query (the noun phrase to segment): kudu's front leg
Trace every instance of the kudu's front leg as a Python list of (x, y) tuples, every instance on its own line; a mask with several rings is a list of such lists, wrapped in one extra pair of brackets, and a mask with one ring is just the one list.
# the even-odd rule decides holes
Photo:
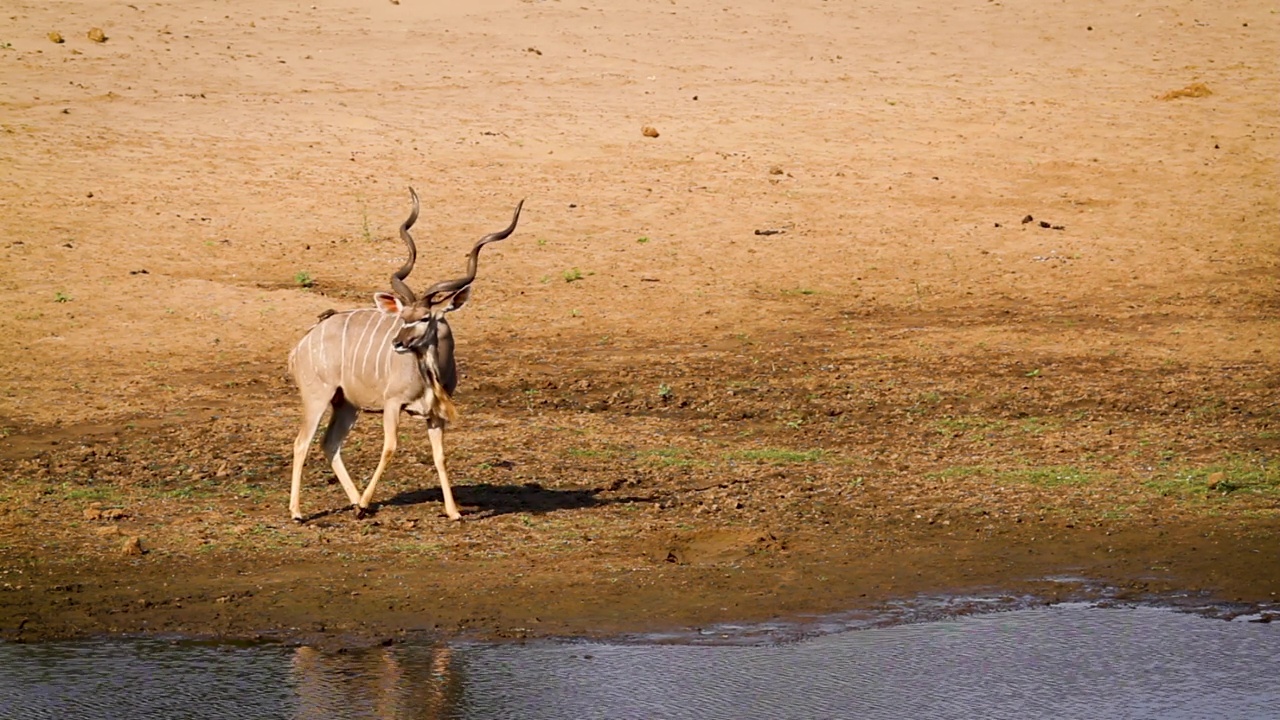
[(452, 520), (460, 520), (461, 516), (453, 497), (446, 468), (443, 443), (444, 421), (432, 417), (428, 422), (428, 433), (432, 448), (433, 459), (438, 475), (444, 502), (446, 515)]
[(364, 491), (356, 508), (357, 517), (363, 517), (369, 506), (377, 484), (388, 464), (397, 447), (397, 439), (398, 423), (401, 409), (400, 405), (389, 405), (384, 408), (384, 443), (379, 464)]

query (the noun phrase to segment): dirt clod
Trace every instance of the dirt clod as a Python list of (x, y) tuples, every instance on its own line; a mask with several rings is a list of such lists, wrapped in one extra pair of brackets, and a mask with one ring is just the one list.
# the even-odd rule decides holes
[(64, 38), (58, 31), (52, 31), (47, 34), (48, 39), (52, 42), (57, 44), (61, 44), (65, 42)]
[(105, 43), (108, 38), (102, 29), (95, 27), (88, 31), (87, 36), (89, 40), (98, 43)]
[(1204, 82), (1195, 82), (1181, 88), (1165, 92), (1156, 96), (1157, 99), (1166, 101), (1187, 98), (1198, 98), (1207, 97), (1213, 94), (1212, 90)]
[(121, 547), (121, 553), (126, 556), (139, 556), (143, 555), (147, 552), (144, 548), (141, 538), (136, 536), (132, 536), (127, 538)]
[(647, 125), (642, 128), (642, 133), (645, 137), (654, 138), (659, 137), (659, 132), (656, 128), (652, 126)]

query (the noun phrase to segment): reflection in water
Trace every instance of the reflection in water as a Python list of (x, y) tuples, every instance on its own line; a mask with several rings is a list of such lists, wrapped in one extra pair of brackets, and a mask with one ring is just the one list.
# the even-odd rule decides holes
[(290, 678), (296, 697), (295, 719), (368, 717), (380, 720), (436, 720), (455, 716), (451, 711), (461, 694), (461, 676), (452, 666), (453, 650), (447, 645), (422, 647), (384, 647), (352, 652), (325, 652), (309, 646), (296, 647), (290, 659)]
[(1076, 604), (826, 635), (792, 643), (754, 646), (710, 646), (543, 642), (516, 644), (403, 645), (337, 653), (308, 648), (127, 641), (0, 646), (0, 718), (251, 718), (310, 719), (653, 718), (1280, 718), (1280, 623), (1227, 622), (1151, 608), (1099, 609)]

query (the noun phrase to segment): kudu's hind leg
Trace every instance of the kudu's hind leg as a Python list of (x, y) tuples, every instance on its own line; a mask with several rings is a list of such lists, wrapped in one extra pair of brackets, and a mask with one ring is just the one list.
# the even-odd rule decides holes
[(400, 406), (386, 405), (384, 409), (384, 443), (380, 461), (377, 467), (357, 505), (357, 515), (361, 517), (368, 508), (379, 480), (396, 449), (397, 441), (398, 422), (401, 408)]
[(345, 400), (339, 392), (331, 401), (332, 414), (324, 436), (322, 446), (325, 454), (337, 478), (353, 506), (358, 505), (360, 501), (360, 495), (345, 466), (340, 454), (341, 446), (355, 423), (359, 413), (358, 407)]
[(428, 422), (428, 433), (431, 444), (434, 463), (437, 471), (444, 502), (446, 515), (452, 520), (461, 520), (461, 515), (455, 503), (447, 473), (443, 444), (444, 422), (436, 418), (430, 418)]
[(295, 439), (290, 500), (289, 508), (293, 519), (300, 522), (304, 519), (300, 509), (300, 492), (303, 467), (310, 444), (323, 415), (326, 403), (324, 399), (317, 401), (309, 401), (304, 398), (303, 416), (299, 432)]

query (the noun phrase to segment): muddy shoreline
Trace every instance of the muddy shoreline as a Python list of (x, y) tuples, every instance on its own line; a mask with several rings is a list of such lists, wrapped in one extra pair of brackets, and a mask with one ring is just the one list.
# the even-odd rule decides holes
[(0, 603), (0, 637), (17, 643), (104, 636), (147, 636), (276, 641), (346, 647), (412, 639), (604, 638), (656, 634), (679, 636), (723, 624), (806, 623), (827, 615), (871, 615), (923, 596), (995, 596), (1042, 603), (1097, 599), (1166, 603), (1176, 597), (1185, 606), (1231, 604), (1238, 615), (1276, 606), (1280, 562), (1273, 551), (1280, 534), (1274, 525), (1203, 523), (1196, 527), (1062, 530), (1037, 541), (1017, 532), (978, 542), (902, 538), (899, 547), (866, 553), (848, 545), (830, 553), (814, 553), (809, 542), (796, 543), (802, 549), (762, 550), (727, 565), (681, 565), (663, 560), (619, 571), (590, 566), (589, 558), (561, 560), (556, 569), (526, 579), (510, 563), (424, 563), (403, 557), (370, 555), (359, 560), (261, 554), (257, 557), (192, 559), (151, 557), (86, 564), (35, 562), (8, 573)]

